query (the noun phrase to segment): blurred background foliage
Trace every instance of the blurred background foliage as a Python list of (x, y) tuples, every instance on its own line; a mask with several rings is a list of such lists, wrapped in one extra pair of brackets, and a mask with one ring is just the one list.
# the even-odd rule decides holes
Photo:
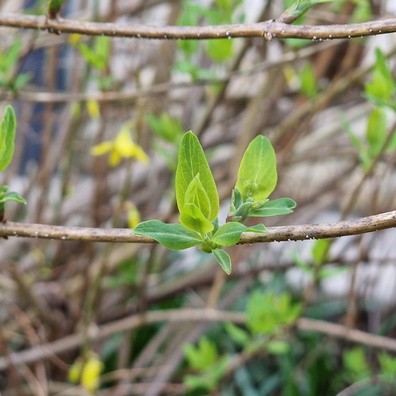
[[(190, 41), (146, 40), (69, 35), (0, 27), (0, 108), (10, 104), (16, 109), (18, 123), (14, 161), (0, 179), (27, 200), (27, 206), (10, 204), (5, 213), (12, 221), (91, 227), (133, 227), (141, 220), (177, 221), (173, 181), (179, 141), (185, 131), (192, 130), (200, 139), (214, 173), (225, 217), (240, 160), (249, 142), (259, 133), (268, 137), (277, 152), (279, 184), (271, 199), (287, 196), (299, 203), (294, 215), (265, 219), (266, 226), (337, 221), (396, 209), (395, 73), (395, 35), (319, 42), (291, 39), (268, 42), (258, 39)], [(157, 395), (161, 394), (275, 396), (394, 395), (396, 362), (392, 348), (381, 350), (331, 337), (318, 332), (299, 329), (295, 324), (300, 316), (338, 323), (392, 339), (396, 331), (395, 288), (396, 270), (395, 230), (389, 230), (331, 241), (306, 241), (238, 246), (227, 249), (234, 264), (232, 275), (227, 277), (214, 261), (194, 248), (181, 252), (169, 251), (158, 245), (107, 244), (11, 238), (0, 242), (0, 390), (3, 395)], [(230, 0), (170, 0), (98, 1), (66, 0), (60, 15), (73, 19), (149, 25), (201, 25), (256, 22), (277, 18), (294, 1)], [(317, 5), (294, 23), (319, 24), (350, 23), (388, 17), (396, 12), (394, 2), (373, 0), (339, 0)], [(46, 14), (46, 1), (1, 1), (0, 12)], [(194, 308), (217, 308), (243, 315), (233, 322), (226, 319), (213, 323), (188, 316)], [(123, 322), (136, 314), (169, 312), (173, 315), (138, 327)], [(60, 350), (37, 357), (37, 346), (56, 341)], [(91, 340), (98, 326), (111, 326), (103, 338)], [(17, 353), (30, 350), (31, 361)], [(74, 334), (79, 341), (68, 344)], [(19, 363), (9, 359), (20, 355)]]

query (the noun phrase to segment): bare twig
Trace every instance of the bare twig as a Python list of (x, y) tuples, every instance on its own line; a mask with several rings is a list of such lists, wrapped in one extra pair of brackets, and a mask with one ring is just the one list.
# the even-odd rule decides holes
[[(216, 322), (220, 321), (241, 324), (246, 324), (246, 315), (241, 312), (232, 312), (210, 309), (174, 309), (170, 310), (151, 311), (144, 314), (146, 315), (137, 315), (129, 317), (91, 329), (89, 336), (91, 340), (97, 340), (105, 338), (112, 334), (128, 330), (139, 327), (143, 325), (165, 321), (172, 322), (195, 322), (197, 321)], [(297, 329), (318, 332), (339, 338), (377, 348), (385, 349), (391, 351), (396, 351), (396, 340), (389, 338), (368, 333), (341, 325), (307, 318), (299, 318), (296, 324)], [(8, 357), (0, 357), (0, 370), (4, 370), (12, 364), (16, 366), (31, 363), (69, 350), (80, 346), (83, 340), (82, 334), (73, 334), (53, 342), (38, 346), (32, 348), (24, 351), (11, 353)]]
[[(334, 223), (295, 225), (274, 227), (267, 228), (267, 233), (243, 233), (238, 244), (247, 244), (280, 241), (295, 241), (302, 240), (332, 238), (355, 235), (396, 227), (396, 210), (375, 215), (352, 220), (341, 221)], [(0, 223), (0, 237), (21, 237), (64, 240), (74, 240), (96, 242), (108, 242), (151, 243), (156, 242), (151, 238), (133, 234), (132, 230), (116, 228), (111, 229), (59, 226), (39, 224), (32, 224), (12, 222), (9, 221), (5, 223)]]
[(303, 48), (299, 50), (294, 50), (284, 53), (279, 60), (268, 60), (249, 69), (229, 71), (225, 77), (198, 79), (191, 82), (159, 83), (147, 88), (133, 90), (120, 92), (77, 92), (69, 93), (59, 92), (29, 91), (20, 90), (16, 93), (12, 92), (5, 92), (1, 93), (0, 98), (9, 101), (17, 99), (26, 102), (40, 102), (44, 103), (53, 102), (59, 103), (70, 102), (81, 102), (90, 100), (100, 102), (132, 102), (139, 98), (161, 94), (170, 91), (182, 89), (188, 89), (195, 86), (204, 86), (214, 84), (224, 83), (234, 78), (258, 74), (278, 67), (285, 64), (291, 63), (299, 59), (306, 58), (328, 48), (341, 44), (342, 41), (333, 42), (329, 41), (319, 46), (311, 46)]
[[(150, 311), (144, 315), (137, 315), (129, 317), (98, 327), (90, 328), (89, 337), (92, 341), (107, 337), (112, 334), (139, 327), (145, 324), (155, 323), (165, 321), (181, 322), (202, 321), (212, 322), (221, 321), (228, 321), (241, 324), (245, 322), (245, 313), (221, 311), (210, 309), (175, 309), (173, 310)], [(10, 364), (17, 365), (34, 362), (43, 358), (69, 350), (80, 346), (83, 340), (82, 334), (74, 334), (50, 343), (39, 346), (20, 352), (12, 353), (7, 357), (0, 357), (0, 370), (7, 368)]]
[(112, 23), (98, 23), (65, 19), (51, 20), (43, 16), (36, 16), (7, 13), (0, 16), (0, 26), (5, 26), (19, 28), (38, 29), (52, 31), (60, 33), (76, 33), (95, 36), (102, 35), (114, 37), (126, 37), (148, 39), (216, 39), (220, 38), (227, 39), (245, 37), (260, 37), (270, 40), (274, 38), (300, 38), (314, 40), (321, 40), (359, 37), (396, 32), (396, 18), (362, 23), (313, 26), (303, 25), (290, 25), (274, 21), (267, 21), (259, 23), (209, 26), (167, 26), (131, 25)]
[(315, 320), (306, 318), (300, 318), (297, 322), (298, 329), (323, 333), (333, 337), (340, 338), (353, 342), (371, 347), (389, 350), (390, 351), (396, 351), (396, 340), (392, 338), (376, 335), (355, 329), (352, 329), (346, 326), (342, 325), (319, 320)]

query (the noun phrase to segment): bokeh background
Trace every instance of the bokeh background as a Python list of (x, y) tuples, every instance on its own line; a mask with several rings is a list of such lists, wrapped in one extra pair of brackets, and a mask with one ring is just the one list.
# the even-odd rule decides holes
[[(200, 138), (212, 168), (221, 199), (221, 223), (225, 220), (240, 161), (249, 142), (259, 133), (268, 137), (276, 150), (279, 183), (271, 198), (290, 197), (299, 204), (293, 214), (263, 219), (266, 226), (328, 222), (357, 218), (396, 209), (396, 165), (394, 60), (396, 36), (392, 34), (359, 39), (327, 41), (246, 39), (201, 41), (152, 40), (82, 36), (0, 27), (0, 112), (10, 103), (15, 109), (18, 122), (16, 149), (12, 165), (0, 176), (0, 180), (27, 199), (27, 205), (9, 204), (6, 216), (12, 221), (86, 227), (134, 227), (139, 220), (157, 219), (177, 223), (173, 179), (180, 136), (190, 129)], [(194, 248), (182, 252), (165, 250), (161, 245), (116, 244), (12, 238), (0, 240), (0, 388), (2, 395), (210, 395), (395, 395), (393, 341), (396, 329), (395, 293), (396, 269), (395, 230), (386, 231), (322, 242), (308, 241), (235, 246), (227, 250), (233, 260), (233, 273), (226, 277), (212, 257)], [(109, 1), (66, 0), (60, 15), (66, 18), (127, 24), (172, 25), (207, 25), (256, 22), (277, 18), (293, 1), (234, 0), (190, 1), (175, 0)], [(396, 2), (371, 0), (340, 0), (315, 6), (297, 23), (316, 24), (352, 23), (392, 17)], [(383, 349), (369, 347), (363, 337), (354, 343), (326, 335), (326, 327), (322, 332), (303, 330), (293, 324), (299, 315), (387, 337)], [(105, 155), (93, 155), (92, 148), (105, 141), (114, 142), (120, 133), (127, 133), (148, 157), (133, 155), (116, 162)], [(46, 14), (46, 1), (1, 0), (0, 13)], [(238, 315), (219, 317), (214, 324), (191, 310), (214, 308)], [(133, 318), (151, 312), (152, 323), (136, 325)]]

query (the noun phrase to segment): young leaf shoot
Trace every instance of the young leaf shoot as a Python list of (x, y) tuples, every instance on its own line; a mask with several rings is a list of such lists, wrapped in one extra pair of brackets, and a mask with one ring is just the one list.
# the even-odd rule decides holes
[(296, 205), (294, 201), (288, 198), (283, 198), (272, 201), (267, 199), (275, 187), (277, 181), (276, 160), (274, 151), (268, 139), (262, 136), (256, 137), (251, 143), (245, 153), (239, 170), (237, 185), (232, 194), (232, 203), (226, 224), (219, 227), (218, 223), (219, 203), (219, 197), (213, 176), (200, 143), (196, 136), (191, 132), (187, 132), (181, 139), (175, 178), (176, 200), (179, 212), (179, 218), (180, 224), (166, 224), (156, 220), (151, 220), (138, 224), (134, 230), (134, 234), (149, 236), (169, 249), (180, 250), (198, 245), (199, 249), (206, 253), (212, 253), (222, 268), (227, 274), (231, 274), (231, 259), (222, 247), (236, 245), (240, 239), (242, 232), (266, 232), (266, 227), (262, 223), (252, 227), (245, 226), (242, 222), (248, 216), (267, 216), (291, 213)]

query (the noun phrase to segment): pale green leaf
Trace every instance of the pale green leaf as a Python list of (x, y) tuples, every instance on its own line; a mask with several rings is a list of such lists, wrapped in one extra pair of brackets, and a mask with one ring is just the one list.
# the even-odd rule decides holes
[(376, 48), (376, 62), (374, 67), (372, 81), (366, 84), (365, 88), (365, 92), (368, 98), (375, 103), (382, 103), (388, 101), (394, 93), (396, 88), (395, 82), (393, 78), (392, 73), (388, 65), (387, 60), (385, 56), (380, 49)]
[(263, 201), (269, 196), (276, 186), (277, 181), (276, 158), (274, 150), (270, 142), (266, 137), (259, 135), (250, 143), (242, 159), (238, 174), (238, 180), (236, 186), (245, 201), (248, 197), (252, 197), (255, 202)]
[(385, 109), (381, 107), (378, 107), (373, 110), (369, 116), (367, 124), (366, 137), (367, 142), (370, 148), (369, 152), (372, 157), (378, 154), (380, 150), (386, 139), (387, 131), (387, 119)]
[(95, 65), (99, 70), (103, 70), (106, 66), (109, 58), (110, 50), (110, 38), (106, 36), (100, 36), (96, 38), (95, 44), (94, 51), (97, 57), (96, 60)]
[(220, 227), (217, 231), (212, 237), (211, 240), (217, 244), (224, 246), (232, 246), (238, 243), (240, 237), (243, 232), (267, 232), (263, 224), (261, 224), (252, 227), (248, 227), (241, 223), (235, 222), (229, 222)]
[(231, 259), (230, 257), (224, 250), (220, 249), (214, 249), (212, 252), (214, 255), (216, 259), (224, 271), (229, 275), (231, 272), (232, 267), (231, 263)]
[(167, 113), (163, 112), (160, 116), (156, 116), (153, 114), (147, 114), (147, 120), (150, 128), (154, 133), (170, 143), (176, 144), (180, 138), (183, 132), (183, 130), (180, 119), (172, 117)]
[(190, 366), (196, 370), (202, 371), (210, 367), (216, 362), (218, 358), (218, 354), (216, 346), (214, 343), (205, 337), (202, 337), (196, 347), (190, 344), (183, 345), (183, 350)]
[(241, 328), (230, 322), (228, 322), (224, 324), (226, 331), (232, 340), (236, 343), (242, 346), (246, 346), (251, 340), (251, 336), (246, 330)]
[(332, 1), (334, 0), (297, 0), (293, 5), (283, 12), (278, 21), (289, 24), (293, 22), (298, 18), (307, 12), (310, 8), (319, 3), (323, 3)]
[(11, 201), (26, 204), (26, 200), (17, 193), (15, 192), (10, 192), (3, 195), (0, 194), (0, 203), (11, 202)]
[(308, 98), (313, 99), (318, 93), (317, 79), (315, 75), (314, 66), (310, 63), (306, 63), (299, 74), (300, 82), (301, 85), (300, 88), (303, 94), (305, 94)]
[(211, 240), (216, 243), (222, 246), (231, 246), (236, 244), (239, 240), (242, 233), (246, 228), (242, 223), (233, 222), (229, 222), (221, 226), (217, 231), (212, 237)]
[(212, 40), (208, 40), (206, 47), (208, 56), (215, 62), (222, 62), (228, 59), (232, 56), (233, 52), (233, 46), (234, 40), (214, 39)]
[(199, 172), (193, 179), (189, 185), (185, 193), (185, 204), (183, 208), (188, 204), (192, 204), (196, 206), (201, 212), (205, 218), (209, 218), (211, 214), (211, 203), (207, 194), (201, 182)]
[(316, 265), (320, 265), (324, 263), (327, 259), (328, 254), (330, 246), (330, 241), (327, 239), (322, 239), (315, 241), (312, 251), (313, 260)]
[(203, 235), (213, 230), (214, 227), (212, 223), (203, 215), (201, 211), (196, 205), (191, 203), (184, 204), (184, 206), (179, 218), (180, 223), (185, 227), (189, 229), (197, 232)]
[(6, 106), (5, 114), (0, 124), (0, 172), (5, 170), (8, 166), (12, 159), (14, 151), (14, 142), (16, 130), (16, 120), (14, 111), (11, 106)]
[(289, 198), (282, 198), (266, 202), (262, 208), (255, 210), (249, 212), (248, 216), (255, 217), (266, 217), (271, 216), (288, 214), (293, 212), (293, 210), (296, 206), (296, 202)]
[(283, 355), (287, 353), (290, 349), (290, 344), (285, 341), (278, 340), (274, 340), (267, 343), (267, 351), (272, 354), (279, 355)]
[(148, 220), (150, 221), (143, 222), (134, 228), (133, 232), (137, 235), (142, 235), (150, 237), (169, 249), (176, 250), (183, 250), (197, 245), (203, 242), (199, 234), (186, 228), (180, 224), (167, 224), (157, 220)]
[[(175, 180), (176, 188), (176, 199), (179, 212), (182, 212), (183, 208), (186, 203), (191, 203), (186, 201), (186, 194), (191, 183), (195, 177), (199, 174), (199, 180), (210, 204), (210, 210), (207, 217), (208, 221), (212, 221), (217, 217), (219, 210), (219, 199), (217, 190), (212, 173), (208, 164), (202, 148), (196, 136), (191, 132), (187, 132), (181, 139)], [(199, 203), (198, 207), (202, 207)]]

